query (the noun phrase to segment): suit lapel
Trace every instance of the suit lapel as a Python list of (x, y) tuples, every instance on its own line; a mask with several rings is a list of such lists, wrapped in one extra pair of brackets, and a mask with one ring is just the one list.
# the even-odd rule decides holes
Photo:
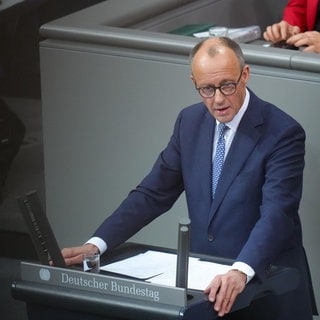
[(196, 177), (196, 179), (200, 178), (200, 194), (205, 195), (204, 198), (209, 200), (208, 204), (210, 207), (211, 199), (211, 173), (212, 161), (213, 143), (213, 139), (215, 127), (216, 122), (209, 112), (206, 115), (200, 135), (199, 140), (201, 144), (199, 148), (199, 152), (201, 156), (199, 158), (199, 170), (198, 170), (200, 177)]
[(253, 151), (262, 134), (261, 130), (263, 122), (263, 118), (260, 109), (259, 105), (257, 105), (257, 98), (251, 93), (250, 101), (247, 109), (239, 125), (226, 159), (221, 173), (218, 187), (211, 207), (208, 224), (209, 225), (223, 200), (230, 186), (241, 170), (247, 159)]

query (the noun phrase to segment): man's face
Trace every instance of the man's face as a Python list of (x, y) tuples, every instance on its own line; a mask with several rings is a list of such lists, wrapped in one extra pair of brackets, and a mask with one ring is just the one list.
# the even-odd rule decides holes
[(214, 57), (212, 57), (206, 54), (204, 48), (201, 48), (195, 56), (192, 65), (192, 75), (191, 77), (197, 88), (210, 86), (219, 87), (224, 84), (233, 83), (238, 83), (235, 92), (230, 96), (223, 95), (219, 89), (215, 89), (215, 95), (210, 98), (201, 98), (212, 116), (221, 122), (230, 122), (238, 112), (243, 103), (245, 96), (245, 89), (249, 76), (249, 68), (247, 65), (241, 70), (239, 63), (233, 51), (228, 48), (222, 47)]

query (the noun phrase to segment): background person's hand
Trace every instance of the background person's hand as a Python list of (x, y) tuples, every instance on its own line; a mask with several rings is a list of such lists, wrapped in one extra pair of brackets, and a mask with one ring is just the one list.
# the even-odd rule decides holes
[(306, 32), (297, 34), (291, 37), (287, 40), (287, 43), (293, 45), (297, 47), (306, 47), (301, 51), (307, 52), (320, 53), (320, 32), (316, 31), (308, 31)]
[(293, 26), (289, 24), (285, 21), (281, 21), (281, 22), (273, 24), (273, 25), (267, 27), (265, 32), (263, 34), (264, 39), (273, 43), (274, 43), (278, 42), (282, 40), (286, 40), (292, 36), (299, 33), (301, 29), (297, 26)]
[(238, 295), (242, 292), (245, 287), (247, 278), (245, 274), (239, 271), (235, 270), (230, 270), (225, 274), (216, 276), (210, 283), (208, 287), (205, 289), (204, 293), (208, 295), (208, 298), (210, 302), (214, 303), (214, 308), (217, 313), (221, 317), (230, 312), (231, 309)]
[(95, 245), (91, 244), (86, 244), (81, 246), (75, 247), (65, 248), (61, 250), (62, 255), (65, 261), (66, 265), (71, 265), (82, 264), (83, 260), (83, 255), (86, 253), (99, 252), (98, 248)]

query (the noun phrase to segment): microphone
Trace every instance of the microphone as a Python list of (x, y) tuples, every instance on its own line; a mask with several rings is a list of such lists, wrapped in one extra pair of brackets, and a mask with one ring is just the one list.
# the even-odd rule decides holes
[(190, 239), (190, 226), (191, 222), (188, 217), (184, 217), (179, 220), (178, 243), (177, 259), (176, 280), (176, 287), (178, 287), (187, 289), (188, 283), (188, 269), (189, 261)]

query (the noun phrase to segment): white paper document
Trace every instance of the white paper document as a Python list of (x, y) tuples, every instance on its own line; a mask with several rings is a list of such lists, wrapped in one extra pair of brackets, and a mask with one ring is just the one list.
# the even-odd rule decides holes
[(121, 274), (129, 276), (136, 278), (145, 280), (155, 276), (169, 271), (170, 267), (176, 263), (176, 255), (162, 252), (152, 251), (147, 251), (147, 252), (139, 254), (135, 256), (113, 263), (104, 266), (99, 269), (106, 271)]
[[(175, 286), (176, 278), (176, 269), (177, 255), (163, 252), (153, 251), (148, 251), (118, 262), (112, 263), (101, 267), (101, 270), (129, 276), (160, 285)], [(210, 282), (216, 275), (226, 273), (232, 266), (204, 261), (197, 258), (189, 257), (188, 286), (189, 289), (203, 290), (208, 286)]]

